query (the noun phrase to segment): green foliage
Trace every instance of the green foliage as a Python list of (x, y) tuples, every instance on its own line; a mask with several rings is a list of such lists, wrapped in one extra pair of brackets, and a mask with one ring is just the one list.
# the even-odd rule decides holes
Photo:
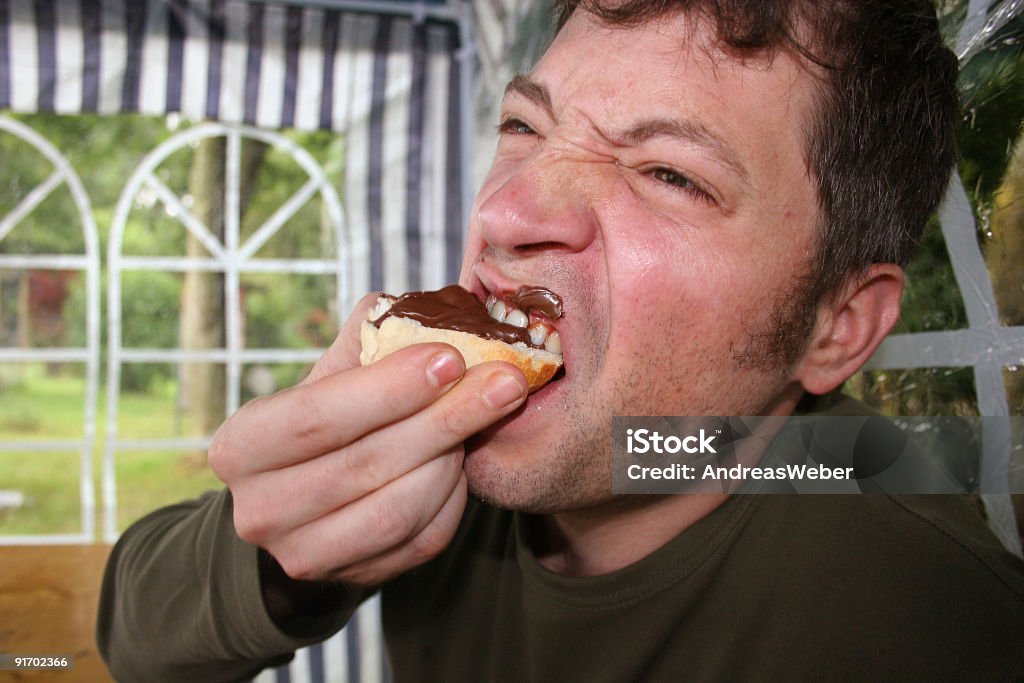
[(907, 267), (906, 286), (901, 304), (902, 315), (895, 331), (899, 333), (926, 332), (965, 328), (967, 324), (966, 314), (962, 298), (956, 283), (939, 221), (934, 216), (928, 223), (914, 257)]
[[(331, 297), (324, 284), (333, 285), (320, 276), (289, 276), (278, 274), (256, 274), (243, 277), (246, 338), (247, 348), (305, 348), (322, 346), (330, 342), (336, 333), (336, 328), (326, 312)], [(303, 292), (303, 296), (295, 298), (296, 291)]]
[[(70, 191), (65, 185), (52, 191), (0, 244), (0, 253), (65, 253), (83, 253), (85, 246), (81, 225)], [(55, 170), (47, 158), (27, 143), (4, 133), (0, 138), (0, 150), (4, 163), (0, 165), (0, 216), (6, 216), (16, 209), (30, 193), (44, 183)]]
[[(91, 200), (99, 233), (101, 259), (106, 262), (109, 231), (122, 190), (143, 157), (175, 133), (165, 120), (135, 116), (67, 116), (35, 115), (17, 117), (48, 139), (75, 167)], [(261, 274), (242, 277), (246, 346), (297, 348), (327, 345), (338, 327), (332, 309), (334, 281), (330, 276)], [(0, 392), (0, 440), (80, 439), (84, 425), (84, 379), (81, 366), (73, 365), (52, 376), (42, 368), (1, 368), (4, 391)], [(26, 494), (22, 508), (0, 512), (0, 534), (73, 532), (79, 529), (78, 454), (9, 453), (0, 458), (0, 483)], [(219, 485), (195, 454), (158, 450), (117, 455), (120, 528), (148, 511)], [(138, 439), (181, 436), (190, 433), (190, 418), (180, 410), (176, 365), (170, 363), (122, 364), (118, 427), (121, 438)], [(131, 348), (174, 348), (178, 346), (182, 275), (173, 273), (124, 271), (121, 283), (122, 343)], [(65, 186), (36, 208), (0, 246), (0, 251), (19, 253), (84, 253), (85, 243), (74, 203)], [(144, 189), (132, 203), (120, 252), (127, 255), (184, 255), (186, 231), (181, 222), (153, 193)], [(281, 150), (270, 148), (263, 160), (242, 223), (242, 239), (252, 235), (308, 180), (305, 171)], [(9, 212), (54, 171), (50, 161), (14, 136), (0, 136), (0, 214)], [(323, 206), (315, 196), (257, 254), (257, 258), (331, 258), (335, 241), (321, 229)], [(342, 138), (328, 133), (287, 133), (325, 168), (334, 187), (341, 187)], [(189, 207), (188, 181), (195, 150), (186, 146), (166, 158), (156, 169), (156, 176)], [(80, 276), (63, 305), (67, 346), (86, 346), (86, 293)], [(278, 388), (296, 383), (309, 369), (299, 364), (281, 364), (267, 368)], [(108, 273), (102, 268), (101, 310), (106, 318)], [(100, 399), (97, 426), (103, 425), (104, 402)], [(94, 457), (97, 475), (102, 447), (98, 444)], [(101, 322), (106, 363), (106, 320)]]
[[(180, 290), (180, 277), (170, 273), (158, 272), (125, 271), (122, 275), (122, 345), (128, 347), (169, 349), (177, 346), (178, 334), (178, 317)], [(155, 389), (159, 382), (173, 377), (173, 367), (168, 365), (130, 363), (121, 365), (122, 391), (149, 391)], [(84, 288), (73, 288), (64, 307), (63, 315), (66, 320), (84, 320), (86, 308), (86, 294)], [(69, 336), (69, 345), (83, 347), (86, 343), (84, 327), (75, 326)]]
[[(178, 338), (178, 314), (180, 291), (180, 282), (177, 276), (167, 273), (127, 271), (122, 274), (122, 337), (124, 346), (144, 348), (175, 348)], [(152, 388), (155, 381), (170, 379), (173, 375), (173, 368), (167, 365), (129, 363), (121, 366), (122, 387), (123, 391), (146, 391)]]
[[(99, 116), (95, 115), (63, 116), (51, 114), (9, 115), (30, 127), (56, 147), (70, 162), (79, 176), (95, 210), (104, 209), (104, 214), (110, 215), (128, 175), (143, 157), (170, 134), (162, 119), (132, 115)], [(17, 229), (0, 244), (0, 252), (17, 253), (81, 253), (84, 248), (81, 226), (69, 190), (63, 185), (31, 213)], [(0, 152), (5, 163), (0, 164), (0, 214), (5, 214), (54, 171), (53, 165), (45, 156), (14, 136), (0, 133)], [(111, 221), (97, 217), (97, 225), (102, 239)]]
[(292, 311), (297, 307), (304, 308), (302, 302), (290, 300), (290, 288), (281, 286), (281, 276), (262, 276), (250, 279), (245, 291), (246, 327), (247, 345), (266, 348), (276, 347), (287, 348), (300, 348), (304, 345), (296, 333), (295, 327), (290, 325), (282, 325), (282, 321), (290, 320)]
[[(244, 241), (269, 220), (309, 179), (304, 169), (294, 161), (285, 150), (272, 147), (267, 150), (255, 178), (252, 196), (240, 226), (241, 238)], [(330, 236), (323, 234), (322, 215), (324, 208), (318, 194), (314, 196), (296, 212), (276, 235), (255, 255), (259, 258), (323, 258), (332, 256), (335, 246)], [(341, 185), (341, 173), (333, 159), (340, 156), (340, 138), (326, 132), (296, 133), (287, 136), (308, 151), (325, 170), (336, 188)]]
[(962, 159), (960, 166), (961, 175), (982, 218), (986, 219), (992, 207), (993, 196), (1002, 180), (1015, 142), (1020, 134), (1024, 113), (1024, 57), (1019, 48), (1012, 45), (1003, 50), (983, 51), (965, 66), (961, 78), (964, 95), (964, 123), (959, 140)]

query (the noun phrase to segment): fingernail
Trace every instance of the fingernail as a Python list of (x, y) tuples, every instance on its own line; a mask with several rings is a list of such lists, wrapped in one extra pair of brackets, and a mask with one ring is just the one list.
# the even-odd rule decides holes
[(522, 383), (506, 372), (499, 371), (493, 373), (487, 380), (483, 388), (483, 397), (486, 403), (494, 410), (503, 409), (522, 400), (526, 393)]
[(427, 379), (436, 388), (444, 387), (458, 380), (464, 373), (465, 369), (461, 360), (456, 354), (449, 352), (442, 352), (435, 355), (430, 361), (427, 368)]

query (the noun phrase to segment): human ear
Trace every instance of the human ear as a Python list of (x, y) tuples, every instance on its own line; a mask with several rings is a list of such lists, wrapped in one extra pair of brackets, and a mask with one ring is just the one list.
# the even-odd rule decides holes
[(840, 385), (864, 364), (896, 323), (899, 317), (899, 304), (904, 285), (904, 272), (899, 266), (892, 264), (874, 264), (860, 277), (853, 280), (833, 299), (820, 306), (815, 331), (802, 357), (795, 367), (794, 378), (811, 394), (825, 394)]

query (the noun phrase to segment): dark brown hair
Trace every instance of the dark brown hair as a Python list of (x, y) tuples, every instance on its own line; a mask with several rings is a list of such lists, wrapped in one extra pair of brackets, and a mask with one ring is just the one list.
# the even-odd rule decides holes
[(635, 0), (604, 2), (600, 0), (554, 0), (560, 28), (575, 11), (588, 11), (611, 25), (636, 25), (679, 11), (713, 22), (721, 48), (729, 54), (769, 54), (787, 49), (815, 65), (821, 81), (817, 110), (807, 132), (806, 161), (817, 183), (821, 225), (816, 259), (805, 283), (815, 294), (811, 305), (836, 293), (851, 276), (856, 276), (873, 263), (906, 264), (927, 221), (944, 194), (956, 159), (955, 131), (959, 115), (956, 59), (943, 43), (933, 5), (927, 0)]

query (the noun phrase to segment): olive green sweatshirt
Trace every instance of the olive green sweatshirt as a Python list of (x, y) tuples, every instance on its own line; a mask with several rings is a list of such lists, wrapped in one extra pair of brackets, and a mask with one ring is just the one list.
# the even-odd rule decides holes
[[(953, 495), (905, 496), (871, 495), (736, 495), (648, 557), (609, 575), (582, 578), (557, 575), (540, 566), (528, 544), (531, 517), (471, 501), (451, 546), (437, 558), (382, 586), (382, 618), (395, 681), (479, 682), (483, 681), (534, 682), (893, 680), (1024, 681), (1024, 563), (1003, 549), (966, 500)], [(260, 593), (260, 551), (240, 540), (233, 530), (230, 493), (224, 491), (155, 512), (127, 529), (113, 551), (104, 581), (98, 627), (98, 647), (120, 681), (219, 681), (251, 678), (264, 667), (286, 662), (294, 650), (327, 638), (343, 626), (367, 592), (335, 590), (323, 602), (332, 608), (286, 633), (270, 618)]]
[[(738, 495), (650, 556), (622, 570), (600, 577), (570, 578), (548, 572), (537, 563), (524, 539), (528, 518), (472, 502), (453, 545), (438, 558), (382, 587), (382, 607), (386, 640), (395, 681), (523, 681), (952, 680), (1024, 680), (1024, 564), (1004, 550), (963, 500), (956, 497)], [(116, 678), (123, 681), (211, 681), (244, 679), (340, 629), (363, 596), (357, 592), (301, 639), (284, 634), (270, 619), (260, 597), (257, 551), (234, 535), (228, 492), (155, 512), (128, 530), (115, 548), (104, 583), (98, 633), (100, 648)]]

